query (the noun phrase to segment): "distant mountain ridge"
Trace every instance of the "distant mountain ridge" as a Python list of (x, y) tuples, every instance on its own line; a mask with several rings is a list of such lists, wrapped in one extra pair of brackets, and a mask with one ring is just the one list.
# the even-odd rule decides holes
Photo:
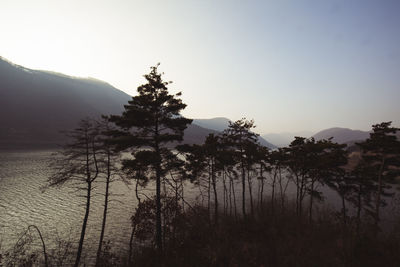
[(126, 103), (130, 98), (130, 96), (106, 83), (101, 81), (87, 78), (76, 78), (61, 74), (44, 71), (33, 70), (13, 64), (0, 58), (0, 144), (11, 146), (15, 145), (22, 146), (34, 144), (39, 146), (60, 143), (64, 138), (60, 131), (74, 128), (77, 122), (84, 117), (95, 117), (104, 114), (116, 114), (122, 111), (122, 103)]
[(357, 141), (361, 141), (366, 139), (370, 136), (370, 132), (358, 130), (354, 130), (347, 128), (333, 127), (335, 128), (331, 128), (323, 130), (319, 132), (312, 136), (317, 140), (328, 139), (332, 137), (334, 142), (341, 143), (341, 144), (345, 143), (349, 143)]
[(277, 133), (273, 133), (263, 134), (262, 137), (267, 140), (269, 141), (278, 147), (285, 147), (289, 145), (294, 139), (295, 136), (299, 136), (308, 138), (312, 136), (313, 134), (312, 132), (308, 131), (302, 131), (300, 132), (289, 132)]
[[(59, 132), (76, 128), (78, 121), (86, 117), (99, 117), (103, 114), (119, 114), (123, 111), (123, 107), (132, 97), (107, 83), (93, 78), (79, 78), (49, 71), (32, 70), (12, 63), (0, 57), (0, 148), (20, 148), (43, 147), (53, 147), (65, 141), (65, 136)], [(218, 133), (211, 129), (206, 129), (197, 125), (192, 124), (185, 130), (184, 143), (203, 143), (208, 133)]]
[(194, 123), (202, 127), (215, 130), (221, 132), (227, 128), (228, 128), (230, 120), (228, 118), (222, 117), (214, 117), (216, 118), (206, 119), (194, 119), (193, 122)]
[[(227, 118), (223, 117), (215, 117), (217, 118), (205, 119), (195, 119), (194, 118), (193, 123), (201, 126), (205, 128), (211, 129), (216, 131), (221, 132), (226, 129), (227, 129), (231, 120)], [(276, 148), (276, 145), (266, 140), (261, 136), (259, 136), (258, 139), (259, 143), (262, 145), (272, 149)]]

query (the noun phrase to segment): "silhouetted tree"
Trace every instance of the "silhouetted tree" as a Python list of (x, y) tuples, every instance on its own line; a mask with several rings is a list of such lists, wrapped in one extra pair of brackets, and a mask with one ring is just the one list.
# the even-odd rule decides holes
[[(229, 138), (225, 132), (220, 136), (220, 140), (219, 145), (220, 149), (218, 155), (218, 161), (219, 171), (221, 172), (223, 180), (224, 192), (227, 204), (226, 206), (227, 210), (229, 205), (229, 211), (232, 216), (232, 209), (237, 219), (237, 215), (236, 198), (234, 181), (236, 180), (238, 175), (235, 167), (236, 165), (235, 152), (232, 148), (229, 143), (230, 143)], [(226, 182), (228, 179), (228, 188), (226, 188)]]
[(284, 163), (284, 157), (283, 159), (282, 149), (277, 150), (273, 151), (267, 155), (267, 161), (270, 174), (272, 182), (271, 185), (272, 189), (271, 194), (271, 207), (272, 211), (274, 211), (276, 195), (276, 184), (279, 183), (281, 191), (280, 194), (281, 194), (280, 199), (281, 197), (281, 208), (282, 206), (282, 200), (283, 202), (282, 195), (284, 190), (283, 188), (282, 181), (279, 179), (282, 179), (282, 167)]
[[(202, 196), (201, 183), (203, 178), (204, 178), (208, 164), (205, 156), (204, 149), (203, 145), (199, 145), (195, 144), (191, 145), (186, 144), (177, 146), (178, 151), (183, 155), (185, 159), (184, 168), (184, 172), (185, 178), (189, 179), (191, 183), (199, 187), (200, 193)], [(208, 201), (208, 209), (210, 205)], [(209, 178), (209, 176), (206, 177)]]
[(322, 193), (316, 189), (319, 184), (324, 184), (335, 173), (339, 171), (339, 167), (345, 165), (346, 161), (346, 157), (341, 153), (343, 146), (333, 143), (329, 140), (323, 140), (317, 141), (313, 138), (308, 139), (301, 137), (295, 137), (295, 139), (286, 150), (287, 161), (287, 165), (291, 174), (296, 187), (296, 210), (298, 215), (302, 215), (304, 197), (309, 194), (309, 220), (312, 221), (313, 203), (314, 199), (322, 200)]
[(346, 195), (348, 200), (355, 206), (356, 210), (356, 231), (358, 236), (360, 231), (361, 219), (361, 214), (363, 210), (371, 210), (372, 197), (373, 193), (377, 191), (377, 187), (373, 179), (369, 176), (370, 172), (371, 166), (366, 163), (363, 159), (360, 159), (356, 166), (349, 172), (349, 176), (346, 180), (347, 190)]
[[(179, 206), (179, 201), (182, 200), (182, 209), (185, 202), (184, 197), (184, 190), (183, 181), (187, 178), (187, 174), (185, 172), (185, 162), (175, 154), (169, 151), (169, 157), (167, 154), (165, 158), (165, 163), (163, 168), (167, 171), (171, 180), (167, 179), (167, 174), (163, 180), (165, 185), (168, 185), (172, 190), (172, 192), (175, 196), (176, 206)], [(168, 190), (165, 190), (164, 194), (168, 194)]]
[(346, 165), (348, 161), (348, 157), (345, 144), (340, 144), (332, 142), (332, 139), (318, 141), (317, 144), (322, 150), (318, 157), (318, 164), (319, 169), (317, 172), (320, 182), (327, 185), (338, 193), (341, 198), (342, 202), (342, 215), (343, 223), (346, 224), (346, 217), (347, 219), (346, 210), (346, 199), (351, 188), (351, 180), (346, 169)]
[(244, 118), (233, 123), (229, 121), (229, 126), (224, 132), (227, 142), (232, 148), (234, 152), (234, 156), (235, 160), (239, 163), (239, 167), (241, 171), (242, 185), (242, 208), (243, 216), (246, 216), (246, 203), (245, 199), (246, 193), (245, 194), (246, 184), (246, 151), (252, 146), (249, 144), (253, 144), (257, 143), (257, 135), (250, 130), (255, 127), (253, 120), (249, 121)]
[(300, 216), (302, 213), (302, 203), (304, 198), (306, 194), (307, 182), (307, 173), (308, 169), (307, 162), (306, 149), (305, 151), (306, 138), (302, 137), (296, 137), (291, 143), (286, 151), (287, 155), (287, 163), (288, 169), (294, 182), (296, 186), (296, 213)]
[(286, 152), (287, 148), (279, 148), (279, 149), (271, 152), (268, 157), (269, 169), (269, 170), (273, 172), (276, 176), (278, 180), (280, 200), (281, 205), (281, 209), (284, 210), (284, 204), (286, 196), (286, 192), (290, 181), (286, 176), (282, 176), (282, 174), (287, 167), (287, 156)]
[[(148, 178), (146, 174), (149, 169), (152, 162), (151, 158), (153, 154), (152, 151), (142, 150), (140, 151), (136, 151), (131, 154), (136, 157), (133, 159), (124, 159), (122, 162), (122, 170), (127, 179), (131, 179), (135, 180), (135, 195), (139, 206), (141, 203), (141, 198), (139, 195), (139, 186), (144, 187), (148, 182)], [(132, 260), (133, 246), (133, 242), (134, 236), (136, 229), (136, 225), (132, 223), (132, 228), (130, 237), (128, 257), (128, 262), (130, 265)]]
[(390, 188), (390, 183), (393, 183), (395, 178), (400, 175), (400, 142), (397, 140), (396, 133), (399, 129), (391, 126), (391, 122), (381, 122), (383, 123), (373, 125), (372, 128), (373, 128), (369, 138), (363, 142), (357, 144), (362, 148), (362, 157), (366, 164), (368, 171), (367, 175), (377, 183), (377, 190), (375, 198), (375, 205), (374, 216), (376, 229), (378, 228), (378, 224), (380, 220), (380, 206), (384, 204), (382, 197), (383, 194), (386, 194), (385, 189)]
[(216, 223), (218, 220), (218, 209), (219, 201), (218, 203), (217, 180), (217, 173), (221, 168), (223, 163), (221, 158), (222, 148), (220, 137), (213, 134), (209, 134), (206, 138), (204, 144), (200, 145), (191, 145), (193, 146), (186, 145), (180, 146), (180, 150), (185, 153), (186, 157), (186, 169), (188, 174), (191, 178), (191, 180), (200, 183), (200, 179), (204, 176), (206, 176), (208, 185), (207, 187), (208, 193), (208, 210), (210, 215), (211, 187), (214, 195), (214, 219)]
[(90, 209), (91, 196), (93, 187), (93, 183), (98, 177), (100, 172), (98, 159), (99, 155), (100, 146), (98, 142), (99, 132), (93, 120), (87, 119), (80, 121), (78, 128), (67, 133), (71, 140), (68, 144), (64, 146), (62, 151), (61, 151), (55, 156), (51, 166), (54, 172), (48, 179), (48, 186), (61, 186), (67, 183), (72, 183), (80, 189), (86, 191), (86, 206), (76, 258), (74, 266), (78, 266), (80, 261)]
[(138, 95), (133, 97), (125, 106), (125, 110), (121, 116), (111, 116), (110, 120), (123, 129), (123, 133), (119, 137), (121, 145), (127, 148), (132, 147), (145, 147), (151, 150), (150, 160), (152, 168), (155, 172), (156, 188), (156, 243), (160, 257), (162, 254), (162, 234), (161, 211), (161, 180), (166, 171), (162, 169), (163, 157), (173, 148), (166, 146), (166, 144), (183, 139), (184, 130), (192, 120), (182, 117), (179, 112), (187, 106), (178, 98), (182, 93), (174, 95), (169, 94), (167, 86), (171, 82), (166, 82), (162, 80), (162, 74), (157, 71), (159, 65), (152, 67), (149, 74), (143, 75), (148, 82), (138, 87)]
[(270, 154), (267, 147), (266, 147), (259, 145), (256, 152), (255, 159), (259, 167), (259, 174), (258, 179), (259, 183), (258, 194), (258, 206), (262, 208), (263, 202), (264, 190), (266, 177), (264, 177), (264, 172), (269, 172), (271, 171), (270, 160)]
[(98, 155), (99, 153), (98, 160), (101, 174), (103, 174), (105, 181), (104, 204), (103, 214), (102, 225), (97, 253), (96, 258), (96, 266), (99, 265), (102, 253), (102, 248), (106, 225), (111, 183), (119, 176), (119, 173), (117, 164), (119, 164), (119, 153), (112, 141), (112, 132), (115, 130), (109, 121), (107, 117), (103, 117), (97, 124), (98, 129), (99, 133), (98, 142), (99, 144)]
[(343, 220), (345, 221), (346, 217), (345, 194), (347, 189), (346, 184), (346, 173), (344, 168), (347, 163), (347, 153), (345, 149), (346, 145), (342, 144), (333, 143), (331, 139), (316, 141), (312, 138), (307, 141), (308, 149), (309, 168), (310, 186), (309, 190), (310, 198), (310, 202), (309, 219), (312, 220), (312, 208), (313, 200), (316, 195), (319, 200), (323, 195), (314, 188), (315, 183), (329, 185), (339, 193), (342, 198), (342, 206)]
[(31, 251), (29, 248), (35, 240), (34, 235), (38, 234), (41, 242), (41, 247), (43, 255), (44, 261), (44, 266), (46, 267), (50, 266), (49, 256), (46, 251), (46, 247), (43, 236), (39, 228), (35, 225), (29, 225), (20, 235), (12, 249), (4, 254), (4, 258), (0, 252), (0, 266), (35, 266), (40, 264), (38, 259), (40, 253), (35, 251)]
[(250, 200), (250, 204), (251, 214), (254, 215), (254, 211), (253, 192), (253, 176), (252, 174), (253, 170), (253, 166), (257, 163), (259, 163), (259, 154), (258, 147), (261, 146), (257, 143), (253, 142), (246, 142), (244, 147), (245, 147), (244, 151), (245, 161), (245, 165), (247, 176), (248, 188)]
[(209, 134), (206, 138), (205, 142), (203, 146), (204, 148), (204, 152), (206, 159), (208, 163), (209, 171), (209, 177), (213, 189), (214, 197), (214, 219), (217, 224), (218, 221), (218, 204), (217, 181), (217, 172), (221, 165), (220, 161), (221, 161), (220, 157), (221, 149), (221, 145), (220, 138), (213, 134)]

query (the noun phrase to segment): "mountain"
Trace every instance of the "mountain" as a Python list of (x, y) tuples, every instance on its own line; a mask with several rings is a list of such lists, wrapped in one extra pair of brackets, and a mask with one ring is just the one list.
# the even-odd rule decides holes
[(63, 135), (59, 131), (74, 128), (80, 119), (87, 116), (94, 117), (104, 114), (117, 114), (121, 112), (124, 103), (129, 100), (130, 96), (106, 83), (101, 81), (89, 78), (76, 78), (52, 72), (33, 70), (16, 65), (0, 58), (0, 145), (15, 146), (35, 145), (42, 146), (58, 143), (64, 139)]
[(317, 140), (326, 139), (333, 137), (333, 139), (332, 140), (338, 143), (351, 143), (355, 141), (359, 141), (367, 139), (369, 136), (369, 132), (366, 131), (354, 130), (347, 128), (341, 128), (337, 127), (335, 128), (331, 128), (323, 130), (319, 132), (312, 136)]
[(289, 145), (294, 139), (295, 136), (299, 136), (308, 138), (308, 137), (312, 136), (313, 133), (308, 131), (303, 131), (301, 132), (296, 132), (292, 133), (288, 132), (278, 133), (270, 133), (262, 135), (263, 138), (269, 141), (274, 144), (278, 147), (285, 147)]
[(216, 135), (220, 132), (211, 129), (207, 129), (199, 126), (193, 123), (192, 123), (185, 129), (185, 133), (183, 143), (190, 144), (203, 144), (207, 136), (212, 133)]
[(277, 146), (264, 139), (263, 137), (259, 136), (258, 139), (259, 143), (264, 146), (269, 147), (267, 148), (273, 149), (277, 148)]
[(227, 128), (228, 128), (230, 120), (228, 118), (222, 117), (215, 117), (217, 118), (205, 119), (195, 119), (194, 118), (193, 123), (198, 125), (204, 128), (213, 129), (213, 130), (221, 132)]
[[(59, 131), (73, 129), (79, 120), (86, 117), (98, 117), (102, 114), (120, 114), (123, 110), (123, 105), (127, 103), (131, 96), (102, 81), (90, 78), (78, 78), (47, 71), (32, 70), (12, 63), (0, 57), (0, 147), (16, 148), (37, 147), (52, 147), (65, 141), (65, 136)], [(217, 132), (192, 124), (185, 132), (184, 143), (202, 143), (208, 134)]]
[[(227, 128), (228, 128), (230, 120), (228, 118), (222, 117), (215, 117), (217, 118), (205, 119), (195, 119), (194, 118), (193, 123), (205, 128), (211, 129), (216, 131), (221, 132)], [(258, 140), (260, 144), (267, 147), (272, 149), (276, 148), (276, 146), (263, 138), (264, 137), (259, 136)]]

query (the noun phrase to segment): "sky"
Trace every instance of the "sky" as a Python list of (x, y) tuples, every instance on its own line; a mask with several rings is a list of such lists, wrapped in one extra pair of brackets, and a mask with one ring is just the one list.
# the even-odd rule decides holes
[(232, 0), (159, 0), (134, 1), (130, 0), (70, 0), (66, 1), (48, 0), (0, 0), (0, 56), (20, 65), (34, 69), (49, 70), (80, 77), (91, 77), (103, 80), (131, 95), (135, 95), (137, 87), (145, 82), (143, 76), (158, 62), (166, 80), (174, 82), (170, 87), (171, 93), (182, 92), (182, 100), (188, 105), (182, 114), (191, 118), (203, 118), (224, 117), (234, 120), (244, 117), (255, 120), (257, 133), (305, 131), (317, 131), (332, 127), (345, 127), (369, 131), (372, 124), (390, 120), (398, 127), (400, 120), (400, 1), (393, 0), (284, 0), (280, 1)]

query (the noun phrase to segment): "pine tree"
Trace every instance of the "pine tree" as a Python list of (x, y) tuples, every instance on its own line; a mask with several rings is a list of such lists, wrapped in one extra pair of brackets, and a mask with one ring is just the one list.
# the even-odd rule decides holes
[(221, 137), (210, 133), (206, 138), (205, 142), (201, 145), (183, 145), (178, 148), (185, 155), (186, 161), (185, 165), (187, 174), (191, 179), (191, 181), (201, 185), (201, 181), (204, 176), (207, 180), (208, 200), (208, 214), (210, 217), (211, 192), (211, 188), (213, 189), (214, 199), (214, 219), (217, 224), (218, 220), (218, 209), (219, 205), (217, 189), (217, 172), (223, 168), (224, 163), (222, 157), (222, 148)]
[(291, 178), (296, 186), (296, 212), (299, 217), (302, 214), (303, 200), (306, 194), (307, 182), (307, 173), (308, 169), (307, 162), (307, 153), (305, 148), (307, 139), (303, 137), (297, 137), (297, 135), (286, 150), (286, 162)]
[(376, 229), (378, 229), (378, 225), (380, 220), (380, 206), (384, 204), (382, 196), (386, 194), (385, 189), (389, 188), (391, 183), (393, 183), (395, 178), (400, 175), (400, 143), (397, 139), (396, 134), (399, 129), (391, 126), (391, 122), (381, 122), (383, 123), (372, 125), (373, 131), (368, 139), (360, 143), (356, 143), (362, 148), (362, 157), (366, 164), (366, 167), (369, 169), (368, 174), (369, 178), (375, 181), (377, 185), (377, 190), (375, 198), (375, 205), (374, 216)]
[(156, 186), (156, 243), (160, 257), (163, 249), (162, 238), (161, 209), (161, 181), (167, 171), (163, 167), (163, 161), (172, 149), (166, 145), (171, 142), (182, 141), (185, 129), (192, 121), (181, 116), (179, 112), (187, 106), (179, 99), (180, 93), (173, 95), (169, 94), (167, 86), (172, 82), (164, 82), (162, 78), (163, 73), (158, 73), (159, 64), (151, 68), (150, 74), (143, 75), (147, 81), (147, 83), (137, 87), (138, 95), (133, 97), (125, 106), (125, 110), (121, 116), (111, 116), (110, 120), (123, 129), (118, 137), (121, 147), (130, 148), (135, 148), (144, 147), (149, 148), (151, 152), (148, 156), (153, 170), (155, 174)]
[(346, 180), (346, 183), (348, 187), (347, 196), (347, 200), (351, 202), (356, 209), (356, 228), (357, 236), (360, 232), (361, 220), (361, 215), (362, 211), (370, 211), (372, 202), (372, 197), (373, 193), (377, 191), (377, 187), (373, 180), (370, 178), (371, 168), (365, 161), (361, 158), (355, 167), (350, 171), (349, 176)]
[(277, 180), (279, 187), (279, 191), (281, 206), (282, 211), (284, 208), (284, 204), (286, 196), (286, 192), (290, 181), (290, 179), (285, 179), (285, 177), (281, 175), (284, 173), (287, 168), (288, 154), (287, 152), (288, 148), (280, 148), (277, 150), (271, 151), (268, 155), (267, 161), (268, 165), (266, 170), (272, 173), (273, 176), (277, 178)]
[(235, 161), (239, 163), (241, 172), (242, 180), (242, 210), (243, 216), (246, 216), (246, 206), (245, 202), (246, 190), (246, 167), (248, 163), (246, 158), (246, 154), (249, 154), (249, 150), (253, 145), (257, 143), (257, 135), (251, 131), (255, 127), (253, 119), (249, 121), (244, 118), (233, 123), (230, 122), (228, 128), (224, 132), (228, 145), (233, 149)]
[(204, 153), (208, 164), (209, 174), (209, 180), (212, 186), (214, 195), (214, 219), (217, 224), (218, 220), (218, 209), (219, 201), (218, 203), (217, 184), (217, 177), (216, 173), (220, 165), (219, 162), (220, 146), (221, 148), (220, 142), (220, 138), (213, 134), (209, 134), (207, 137), (203, 146)]
[(344, 215), (344, 220), (346, 217), (346, 211), (344, 195), (345, 189), (343, 180), (346, 179), (344, 167), (347, 163), (347, 155), (344, 149), (347, 145), (334, 143), (330, 140), (332, 139), (315, 141), (313, 137), (306, 142), (307, 152), (307, 159), (309, 183), (308, 193), (310, 196), (309, 219), (311, 222), (312, 218), (313, 198), (322, 199), (322, 193), (315, 189), (320, 184), (325, 184), (330, 185), (340, 193), (342, 197), (342, 203), (343, 207), (342, 211)]
[[(256, 164), (258, 164), (259, 168), (259, 173), (258, 171), (259, 176), (257, 178), (259, 182), (258, 193), (258, 207), (261, 208), (263, 207), (263, 199), (265, 183), (266, 178), (264, 177), (264, 173), (271, 172), (272, 170), (271, 165), (272, 153), (270, 153), (268, 148), (260, 145), (258, 145), (256, 150), (255, 157)], [(270, 197), (273, 198), (273, 196)]]

